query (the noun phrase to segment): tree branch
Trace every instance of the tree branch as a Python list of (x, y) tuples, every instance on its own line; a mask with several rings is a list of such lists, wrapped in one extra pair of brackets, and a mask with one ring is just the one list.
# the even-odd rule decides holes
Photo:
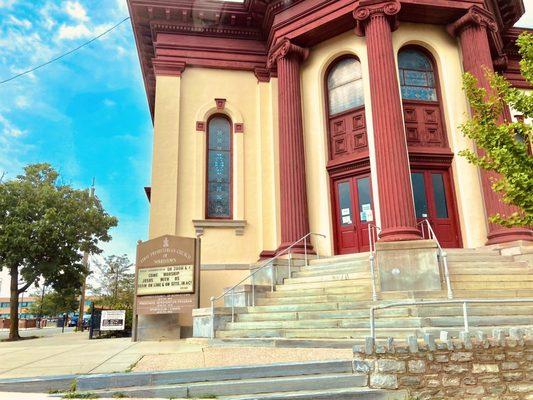
[(30, 282), (25, 284), (23, 287), (18, 289), (18, 294), (20, 294), (26, 291), (34, 282), (35, 281), (30, 281)]

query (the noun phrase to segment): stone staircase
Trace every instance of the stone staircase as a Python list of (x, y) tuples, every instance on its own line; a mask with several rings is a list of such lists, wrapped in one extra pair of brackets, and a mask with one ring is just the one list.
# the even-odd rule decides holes
[[(368, 252), (311, 261), (308, 266), (301, 267), (271, 291), (262, 292), (256, 295), (255, 307), (236, 307), (235, 319), (216, 331), (216, 338), (225, 341), (287, 341), (298, 342), (315, 341), (308, 346), (315, 346), (319, 340), (345, 340), (362, 339), (369, 334), (369, 308), (374, 305), (405, 300), (446, 299), (446, 291), (412, 291), (378, 292), (379, 301), (371, 302), (371, 279)], [(510, 298), (533, 298), (533, 267), (526, 261), (515, 261), (512, 255), (503, 255), (493, 249), (484, 248), (480, 249), (447, 249), (450, 277), (455, 299)], [(415, 334), (420, 337), (429, 332), (438, 335), (440, 331), (448, 331), (455, 337), (463, 328), (462, 305), (440, 305), (436, 306), (407, 306), (376, 311), (377, 338), (393, 337), (402, 338)], [(487, 331), (497, 328), (533, 326), (533, 302), (529, 303), (489, 304), (468, 305), (470, 330)]]

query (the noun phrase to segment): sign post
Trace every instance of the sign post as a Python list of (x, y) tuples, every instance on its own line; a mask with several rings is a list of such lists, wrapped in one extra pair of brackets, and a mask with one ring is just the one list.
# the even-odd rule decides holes
[(199, 307), (200, 273), (200, 239), (179, 237), (170, 235), (166, 235), (144, 242), (138, 242), (135, 275), (135, 294), (133, 332), (133, 341), (137, 341), (139, 336), (139, 316), (146, 316), (147, 323), (154, 326), (142, 327), (152, 332), (157, 331), (158, 319), (163, 320), (167, 315), (178, 314), (192, 315), (192, 310)]

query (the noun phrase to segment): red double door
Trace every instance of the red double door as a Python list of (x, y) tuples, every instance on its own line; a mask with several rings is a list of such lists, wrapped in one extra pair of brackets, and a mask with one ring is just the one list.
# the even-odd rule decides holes
[(336, 254), (346, 254), (367, 251), (369, 250), (368, 229), (368, 224), (375, 219), (373, 207), (370, 180), (370, 176), (367, 174), (358, 176), (336, 180), (334, 182), (335, 198), (336, 209), (334, 214), (336, 235)]
[[(337, 254), (345, 254), (369, 251), (368, 224), (374, 222), (375, 218), (369, 174), (365, 174), (333, 181), (335, 208), (334, 212), (335, 226), (335, 246)], [(441, 245), (446, 248), (460, 247), (461, 243), (455, 209), (455, 203), (451, 183), (451, 179), (447, 170), (421, 170), (413, 169), (411, 175), (416, 214), (418, 221), (428, 219)]]
[(451, 178), (448, 170), (431, 170), (411, 169), (411, 176), (416, 216), (419, 222), (427, 218), (441, 246), (445, 248), (454, 248), (461, 247), (461, 242), (456, 212), (455, 201), (452, 188)]

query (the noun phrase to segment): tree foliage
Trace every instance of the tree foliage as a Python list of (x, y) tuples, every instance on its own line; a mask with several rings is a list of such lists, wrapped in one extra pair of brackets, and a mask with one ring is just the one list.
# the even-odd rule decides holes
[(36, 299), (30, 308), (30, 313), (34, 315), (42, 316), (55, 317), (64, 314), (68, 314), (77, 310), (79, 303), (78, 299), (79, 293), (79, 288), (68, 288), (59, 292), (55, 290), (50, 291), (42, 296), (40, 292), (33, 295)]
[(109, 229), (117, 225), (117, 220), (106, 212), (97, 197), (91, 197), (89, 190), (79, 190), (58, 182), (58, 173), (48, 164), (35, 164), (26, 166), (23, 174), (13, 179), (0, 182), (0, 268), (7, 268), (11, 276), (11, 323), (10, 340), (18, 340), (18, 295), (43, 278), (47, 286), (59, 292), (80, 286), (82, 276), (88, 272), (81, 262), (83, 252), (100, 253), (99, 242), (110, 240)]
[[(463, 86), (472, 109), (473, 117), (461, 126), (463, 133), (475, 142), (478, 147), (484, 150), (484, 154), (480, 155), (470, 149), (459, 152), (470, 162), (486, 170), (498, 173), (500, 177), (492, 182), (492, 189), (500, 193), (504, 202), (518, 207), (518, 210), (510, 215), (502, 215), (498, 214), (490, 216), (490, 221), (508, 227), (533, 225), (533, 158), (530, 152), (530, 148), (533, 138), (530, 120), (533, 116), (533, 95), (512, 87), (503, 77), (490, 71), (486, 71), (491, 87), (489, 91), (479, 87), (476, 78), (469, 73), (465, 73)], [(522, 59), (520, 64), (523, 76), (533, 85), (533, 34), (523, 33), (517, 42)], [(523, 120), (502, 122), (501, 118), (506, 104), (523, 116)]]
[(134, 280), (133, 265), (127, 255), (118, 256), (112, 255), (105, 258), (103, 262), (96, 263), (95, 278), (98, 284), (92, 291), (96, 298), (95, 305), (104, 307), (108, 309), (121, 309), (126, 310), (126, 328), (131, 328), (133, 314), (134, 292)]

